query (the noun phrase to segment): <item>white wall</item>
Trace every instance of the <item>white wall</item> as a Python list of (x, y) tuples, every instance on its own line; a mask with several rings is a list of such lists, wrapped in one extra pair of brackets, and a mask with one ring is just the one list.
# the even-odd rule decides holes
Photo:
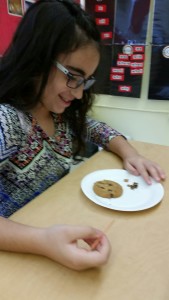
[[(92, 115), (96, 119), (103, 121), (107, 123), (121, 132), (131, 137), (131, 139), (153, 143), (167, 145), (169, 146), (169, 113), (164, 104), (164, 110), (161, 109), (156, 111), (156, 110), (137, 109), (131, 106), (132, 107), (124, 108), (121, 104), (121, 107), (117, 106), (118, 105), (113, 104), (113, 97), (109, 96), (102, 95), (98, 97), (97, 104), (94, 106)], [(127, 105), (129, 101), (125, 100), (125, 104)]]
[(153, 143), (161, 144), (169, 146), (169, 101), (155, 100), (148, 100), (147, 98), (149, 82), (150, 63), (151, 55), (151, 47), (150, 45), (151, 41), (152, 23), (154, 4), (154, 0), (151, 0), (151, 12), (149, 20), (147, 42), (145, 57), (145, 61), (144, 74), (142, 84), (142, 88), (141, 97), (138, 99), (125, 97), (105, 95), (97, 95), (96, 98), (95, 104), (92, 111), (92, 116), (96, 119), (107, 122), (108, 124), (117, 129), (123, 133), (130, 136), (132, 139), (142, 141)]

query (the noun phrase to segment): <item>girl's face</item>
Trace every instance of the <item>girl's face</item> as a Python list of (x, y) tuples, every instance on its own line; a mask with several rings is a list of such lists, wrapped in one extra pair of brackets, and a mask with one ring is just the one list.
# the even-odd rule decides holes
[[(47, 84), (45, 88), (42, 100), (43, 105), (43, 109), (49, 112), (59, 113), (63, 113), (66, 108), (69, 107), (74, 99), (81, 99), (83, 95), (83, 90), (84, 86), (83, 84), (75, 89), (68, 87), (67, 84), (68, 77), (58, 68), (54, 64), (50, 72)], [(100, 59), (100, 55), (96, 47), (92, 45), (87, 45), (71, 53), (67, 54), (63, 54), (59, 56), (57, 62), (59, 63), (74, 75), (81, 75), (84, 79), (88, 79), (95, 71), (98, 65)]]

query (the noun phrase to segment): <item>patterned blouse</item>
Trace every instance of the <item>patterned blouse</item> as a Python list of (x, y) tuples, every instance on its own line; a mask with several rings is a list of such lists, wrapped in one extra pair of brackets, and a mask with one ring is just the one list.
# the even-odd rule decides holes
[[(67, 123), (63, 121), (62, 115), (52, 114), (53, 116), (55, 127), (55, 134), (51, 137), (48, 136), (37, 123), (35, 119), (28, 113), (24, 113), (7, 104), (5, 105), (0, 105), (0, 215), (5, 217), (9, 216), (45, 190), (53, 184), (57, 182), (63, 176), (68, 173), (72, 162), (72, 156), (73, 146), (72, 142), (73, 134)], [(105, 148), (110, 139), (121, 134), (104, 123), (95, 121), (89, 118), (86, 118), (87, 130), (87, 140), (100, 146)]]

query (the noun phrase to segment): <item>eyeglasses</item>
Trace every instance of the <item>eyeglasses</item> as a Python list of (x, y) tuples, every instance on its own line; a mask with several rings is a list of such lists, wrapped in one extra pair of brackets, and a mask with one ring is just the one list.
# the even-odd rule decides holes
[(85, 79), (82, 75), (74, 74), (72, 73), (68, 70), (62, 65), (58, 62), (54, 62), (54, 65), (62, 72), (67, 76), (67, 83), (66, 83), (69, 88), (75, 89), (83, 85), (83, 90), (87, 90), (88, 89), (94, 84), (96, 80), (94, 76), (91, 76), (87, 79)]

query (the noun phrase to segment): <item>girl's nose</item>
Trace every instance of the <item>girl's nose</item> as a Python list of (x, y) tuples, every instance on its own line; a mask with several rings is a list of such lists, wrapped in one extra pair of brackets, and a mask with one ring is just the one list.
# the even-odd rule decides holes
[(79, 86), (79, 87), (75, 89), (71, 89), (71, 94), (72, 94), (74, 98), (79, 99), (81, 99), (83, 95), (83, 85)]

